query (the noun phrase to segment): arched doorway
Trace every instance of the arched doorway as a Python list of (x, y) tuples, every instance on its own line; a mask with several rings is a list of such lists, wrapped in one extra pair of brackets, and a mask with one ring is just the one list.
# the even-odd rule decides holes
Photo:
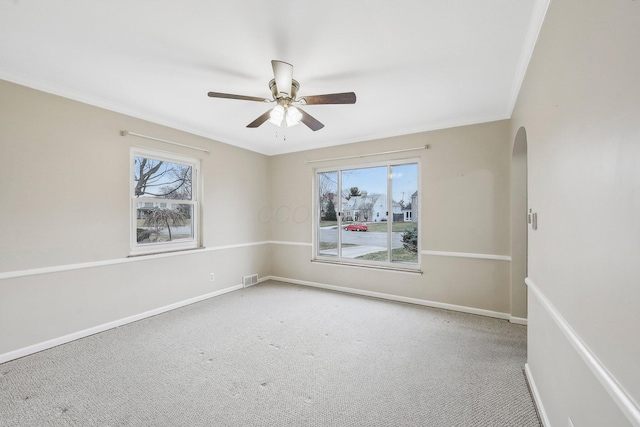
[(511, 319), (517, 322), (527, 318), (527, 291), (524, 280), (527, 276), (527, 211), (528, 207), (527, 196), (527, 137), (525, 128), (521, 127), (517, 132), (513, 147), (511, 163), (511, 195), (510, 199), (511, 221)]

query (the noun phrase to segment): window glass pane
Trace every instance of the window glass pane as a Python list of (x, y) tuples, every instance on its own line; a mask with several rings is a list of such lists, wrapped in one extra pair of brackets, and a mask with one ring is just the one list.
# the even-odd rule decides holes
[(318, 173), (318, 191), (319, 201), (318, 205), (319, 209), (318, 238), (318, 243), (317, 254), (324, 256), (338, 256), (338, 235), (337, 231), (338, 221), (337, 215), (339, 194), (338, 189), (338, 172), (332, 172)]
[(136, 212), (137, 228), (136, 226), (137, 242), (143, 244), (163, 242), (194, 238), (193, 215), (193, 205), (189, 204), (155, 202), (151, 203), (147, 202), (138, 202)]
[(418, 194), (418, 164), (405, 164), (391, 167), (391, 183), (393, 199), (392, 210), (392, 262), (411, 263), (418, 263), (418, 221), (419, 217), (418, 212), (419, 201)]
[(134, 157), (134, 197), (158, 198), (180, 200), (192, 200), (192, 167), (188, 165), (142, 157)]
[(343, 216), (341, 242), (341, 257), (345, 258), (370, 260), (388, 262), (388, 242), (387, 223), (388, 219), (387, 188), (387, 166), (344, 170), (341, 174), (341, 209)]

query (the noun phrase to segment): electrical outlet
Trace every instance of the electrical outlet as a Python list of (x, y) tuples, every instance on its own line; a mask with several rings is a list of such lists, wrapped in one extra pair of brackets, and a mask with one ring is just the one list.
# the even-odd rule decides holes
[(212, 273), (210, 273), (210, 279), (209, 279), (212, 283), (215, 279), (215, 275), (212, 271)]

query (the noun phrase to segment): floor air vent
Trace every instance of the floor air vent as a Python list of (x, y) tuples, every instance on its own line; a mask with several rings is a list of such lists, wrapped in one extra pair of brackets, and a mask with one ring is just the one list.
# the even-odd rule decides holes
[(243, 279), (243, 287), (248, 287), (254, 285), (258, 282), (258, 274), (252, 274), (254, 275), (244, 276)]

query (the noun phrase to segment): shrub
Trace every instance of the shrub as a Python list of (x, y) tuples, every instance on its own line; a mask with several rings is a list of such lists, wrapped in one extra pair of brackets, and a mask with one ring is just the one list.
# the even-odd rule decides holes
[(412, 228), (408, 228), (403, 232), (402, 237), (402, 242), (405, 249), (416, 254), (418, 250), (418, 231), (416, 226)]
[(137, 228), (137, 242), (143, 242), (149, 239), (152, 233), (150, 230), (141, 228)]
[(332, 200), (329, 200), (327, 206), (326, 214), (324, 219), (328, 221), (336, 221), (337, 219), (337, 215), (335, 210), (335, 206)]

